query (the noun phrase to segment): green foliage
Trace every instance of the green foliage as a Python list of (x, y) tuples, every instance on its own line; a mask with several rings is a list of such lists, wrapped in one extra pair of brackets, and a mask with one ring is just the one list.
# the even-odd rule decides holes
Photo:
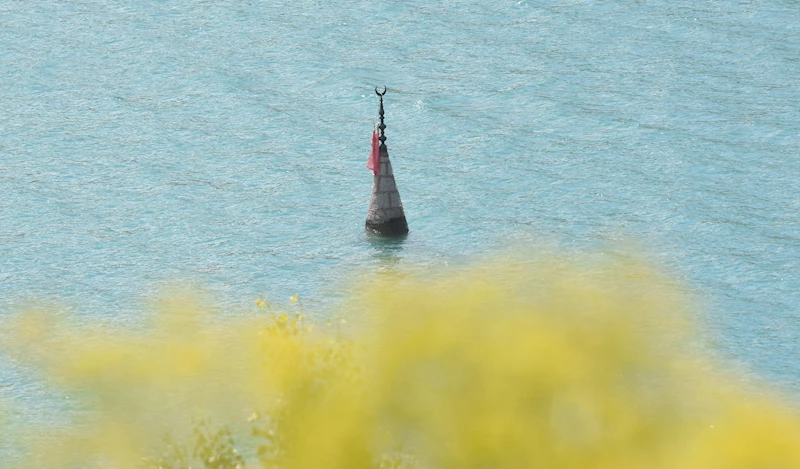
[(235, 446), (233, 438), (228, 428), (224, 426), (213, 430), (209, 422), (204, 419), (194, 425), (191, 444), (185, 445), (177, 444), (170, 435), (165, 436), (164, 442), (165, 450), (162, 457), (155, 459), (144, 459), (141, 469), (190, 469), (196, 467), (201, 467), (205, 469), (246, 469), (246, 463)]

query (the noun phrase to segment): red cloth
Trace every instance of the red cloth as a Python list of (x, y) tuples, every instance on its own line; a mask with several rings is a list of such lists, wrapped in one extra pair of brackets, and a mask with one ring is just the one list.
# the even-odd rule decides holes
[(372, 146), (370, 156), (365, 168), (372, 170), (374, 175), (378, 175), (380, 168), (380, 156), (378, 134), (377, 129), (374, 129), (372, 137)]

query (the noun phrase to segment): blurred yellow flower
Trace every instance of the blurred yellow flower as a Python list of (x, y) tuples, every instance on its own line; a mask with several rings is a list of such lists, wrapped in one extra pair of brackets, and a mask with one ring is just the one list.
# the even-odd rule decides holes
[(299, 296), (296, 294), (295, 294), (290, 297), (290, 303), (291, 305), (295, 305), (299, 300)]
[[(592, 268), (559, 260), (530, 266), (494, 264), (438, 278), (385, 277), (366, 288), (369, 311), (344, 328), (345, 315), (331, 314), (329, 324), (309, 334), (302, 315), (271, 312), (249, 320), (214, 321), (210, 310), (183, 300), (168, 303), (150, 331), (111, 331), (96, 327), (74, 330), (40, 314), (20, 320), (0, 338), (2, 350), (37, 368), (59, 389), (83, 400), (74, 426), (54, 435), (43, 429), (30, 437), (31, 459), (23, 468), (152, 468), (181, 467), (313, 469), (389, 468), (483, 469), (549, 468), (558, 469), (751, 469), (800, 467), (800, 417), (774, 396), (744, 394), (735, 378), (712, 374), (713, 365), (697, 348), (682, 292), (644, 266), (623, 263)], [(186, 428), (199, 414), (200, 424)], [(269, 307), (260, 296), (255, 305)], [(0, 435), (4, 444), (15, 435)]]

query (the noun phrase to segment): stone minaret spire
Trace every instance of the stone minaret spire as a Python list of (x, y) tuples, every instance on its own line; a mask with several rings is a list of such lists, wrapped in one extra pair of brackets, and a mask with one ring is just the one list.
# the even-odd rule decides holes
[(379, 114), (380, 118), (380, 134), (379, 138), (380, 142), (379, 154), (380, 166), (378, 174), (374, 175), (372, 190), (366, 222), (366, 230), (383, 235), (403, 235), (409, 232), (402, 204), (393, 173), (392, 167), (385, 142), (386, 138), (384, 132), (386, 127), (384, 120), (383, 96), (386, 92), (385, 86), (383, 93), (378, 92), (377, 87), (375, 91), (380, 98)]

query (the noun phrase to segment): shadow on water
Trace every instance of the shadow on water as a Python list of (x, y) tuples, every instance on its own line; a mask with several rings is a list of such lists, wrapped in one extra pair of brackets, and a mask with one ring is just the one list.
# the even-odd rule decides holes
[(367, 232), (365, 235), (367, 240), (374, 250), (372, 257), (380, 262), (380, 268), (393, 268), (398, 265), (402, 257), (403, 247), (408, 235), (384, 236)]

